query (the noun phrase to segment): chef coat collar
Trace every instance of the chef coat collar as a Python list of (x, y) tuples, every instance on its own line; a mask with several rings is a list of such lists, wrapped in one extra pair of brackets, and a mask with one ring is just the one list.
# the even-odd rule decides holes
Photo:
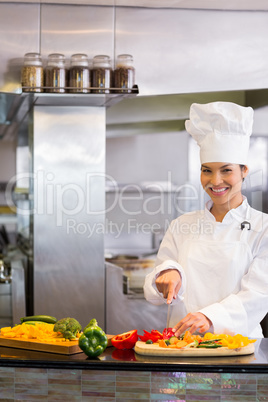
[[(235, 219), (241, 224), (246, 219), (247, 213), (249, 206), (247, 199), (245, 196), (241, 196), (243, 197), (243, 201), (241, 205), (240, 205), (236, 208), (234, 208), (229, 211), (228, 211), (223, 220), (223, 223), (228, 224), (232, 222), (234, 218)], [(205, 215), (208, 219), (212, 220), (211, 219), (215, 220), (215, 218), (210, 211), (213, 205), (213, 201), (209, 200), (206, 204), (205, 209)]]

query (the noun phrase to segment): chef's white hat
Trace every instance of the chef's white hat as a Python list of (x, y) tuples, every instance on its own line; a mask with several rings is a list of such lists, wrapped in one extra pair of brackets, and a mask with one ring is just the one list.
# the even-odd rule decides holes
[(252, 132), (254, 110), (250, 107), (245, 107), (229, 102), (214, 102), (206, 104), (199, 104), (195, 103), (190, 106), (190, 120), (186, 120), (185, 127), (188, 132), (197, 142), (200, 147), (200, 156), (201, 164), (212, 162), (223, 162), (239, 164), (247, 164), (247, 158), (249, 146), (250, 136)]

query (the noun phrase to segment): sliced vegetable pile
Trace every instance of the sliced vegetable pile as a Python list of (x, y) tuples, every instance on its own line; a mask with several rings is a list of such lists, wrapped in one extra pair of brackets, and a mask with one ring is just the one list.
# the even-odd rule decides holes
[(178, 349), (193, 348), (209, 348), (213, 349), (217, 348), (226, 347), (230, 349), (234, 349), (243, 347), (255, 342), (257, 340), (251, 340), (239, 334), (234, 336), (223, 334), (217, 334), (207, 333), (203, 336), (197, 335), (193, 335), (187, 330), (182, 336), (178, 337), (175, 336), (172, 328), (165, 328), (162, 334), (157, 330), (153, 330), (150, 332), (143, 330), (143, 335), (138, 335), (136, 330), (131, 331), (117, 335), (111, 340), (113, 346), (119, 349), (132, 349), (137, 341), (139, 339), (147, 344), (157, 344), (161, 347), (166, 348), (174, 348)]
[(11, 339), (26, 340), (36, 340), (49, 343), (60, 342), (68, 342), (71, 340), (78, 340), (80, 336), (81, 326), (78, 321), (72, 318), (64, 318), (58, 321), (55, 317), (44, 315), (37, 315), (33, 316), (29, 316), (20, 318), (21, 323), (12, 327), (7, 327), (1, 328), (1, 336)]
[[(26, 322), (19, 325), (12, 327), (5, 327), (1, 329), (1, 336), (9, 339), (28, 340), (36, 340), (42, 342), (52, 343), (63, 342), (69, 342), (69, 340), (66, 340), (60, 332), (54, 332), (54, 324), (42, 322), (30, 323)], [(78, 337), (75, 339), (79, 339)]]
[[(145, 330), (143, 330), (144, 334), (143, 336), (139, 335), (138, 336), (141, 341), (150, 343), (154, 343), (161, 339), (163, 339), (163, 334), (156, 330), (152, 330), (149, 334), (149, 332)], [(148, 342), (149, 341), (151, 342)]]
[(144, 331), (144, 336), (139, 336), (140, 340), (146, 342), (146, 344), (151, 344), (156, 343), (160, 346), (158, 347), (169, 348), (183, 349), (188, 348), (208, 348), (213, 349), (217, 348), (226, 347), (230, 349), (234, 349), (243, 347), (255, 342), (257, 340), (251, 340), (239, 334), (233, 336), (225, 334), (218, 334), (206, 333), (203, 337), (199, 335), (194, 335), (187, 331), (180, 337), (176, 337), (173, 332), (171, 328), (166, 328), (163, 332), (162, 337), (160, 332), (157, 331), (158, 339), (156, 339), (156, 333), (154, 329), (151, 333)]

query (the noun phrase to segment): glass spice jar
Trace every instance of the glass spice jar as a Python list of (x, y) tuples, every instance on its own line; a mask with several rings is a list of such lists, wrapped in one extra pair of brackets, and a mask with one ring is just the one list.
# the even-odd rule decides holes
[(75, 93), (89, 93), (90, 91), (89, 86), (90, 88), (90, 75), (88, 57), (86, 54), (75, 54), (71, 56), (71, 66), (69, 72), (69, 80), (70, 92)]
[(45, 80), (46, 92), (59, 93), (65, 93), (65, 88), (67, 84), (66, 79), (65, 57), (63, 54), (55, 53), (48, 55), (48, 61), (47, 66), (45, 72)]
[(109, 56), (103, 55), (98, 55), (93, 58), (93, 67), (91, 72), (92, 76), (92, 87), (99, 88), (101, 89), (93, 89), (92, 92), (97, 93), (108, 93), (111, 91), (108, 89), (112, 87), (112, 73), (111, 60)]
[(22, 88), (23, 92), (43, 92), (44, 80), (44, 74), (41, 55), (38, 53), (26, 53), (24, 56), (24, 64), (22, 68), (21, 75), (21, 80)]
[(116, 67), (114, 73), (114, 85), (115, 89), (122, 88), (122, 91), (119, 90), (119, 92), (131, 92), (132, 89), (135, 84), (135, 70), (133, 66), (133, 59), (132, 55), (128, 54), (122, 54), (117, 56)]

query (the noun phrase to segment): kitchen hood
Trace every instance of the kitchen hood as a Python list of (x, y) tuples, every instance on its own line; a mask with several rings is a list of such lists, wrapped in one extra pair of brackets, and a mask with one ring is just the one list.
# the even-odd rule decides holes
[(172, 132), (185, 131), (184, 123), (188, 116), (190, 105), (195, 102), (200, 103), (206, 103), (216, 101), (227, 101), (237, 103), (243, 106), (250, 106), (256, 109), (268, 105), (268, 89), (255, 89), (257, 90), (230, 91), (199, 93), (195, 93), (149, 96), (139, 96), (130, 99), (126, 99), (119, 103), (107, 109), (106, 118), (106, 134), (107, 138), (119, 137), (138, 134), (142, 134)]

